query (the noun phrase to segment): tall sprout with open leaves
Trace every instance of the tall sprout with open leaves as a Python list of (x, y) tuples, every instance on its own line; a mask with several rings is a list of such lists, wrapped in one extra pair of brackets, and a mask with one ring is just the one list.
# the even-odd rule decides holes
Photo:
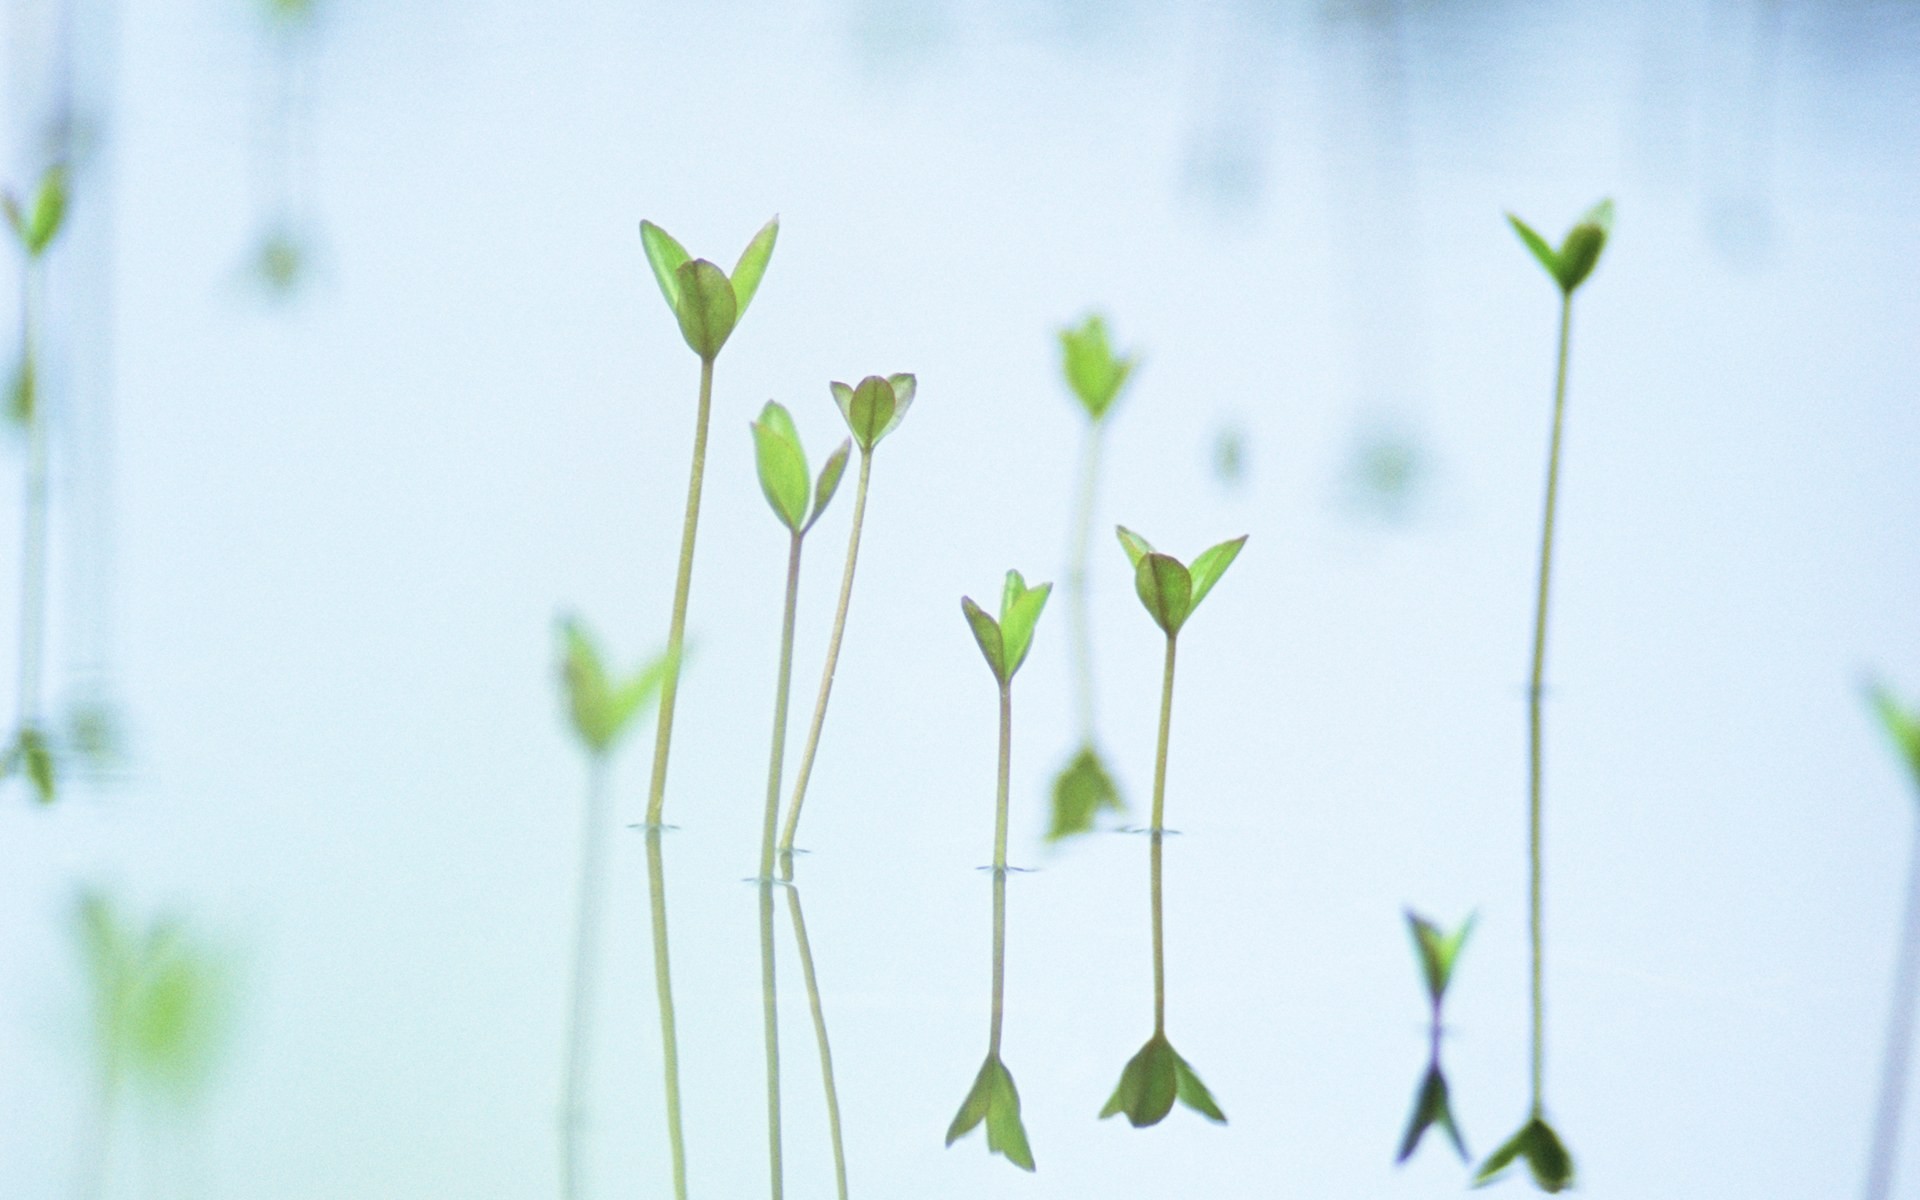
[(54, 801), (58, 785), (54, 751), (43, 722), (42, 697), (47, 593), (49, 445), (47, 419), (41, 395), (40, 336), (47, 257), (61, 230), (68, 205), (67, 171), (56, 165), (44, 172), (30, 201), (23, 202), (11, 194), (0, 195), (0, 205), (24, 259), (21, 276), (21, 351), (9, 390), (8, 415), (25, 436), (27, 457), (24, 485), (18, 708), (14, 733), (0, 759), (0, 778), (22, 773), (42, 804)]
[(1180, 630), (1241, 552), (1246, 536), (1217, 544), (1197, 556), (1190, 567), (1171, 556), (1156, 551), (1144, 538), (1124, 527), (1117, 528), (1118, 538), (1134, 569), (1136, 591), (1145, 608), (1166, 637), (1150, 828), (1150, 894), (1155, 1025), (1151, 1037), (1124, 1067), (1118, 1085), (1100, 1114), (1103, 1119), (1124, 1112), (1134, 1127), (1154, 1126), (1168, 1115), (1176, 1099), (1213, 1122), (1226, 1123), (1226, 1116), (1193, 1068), (1175, 1050), (1167, 1036), (1163, 906), (1163, 875), (1164, 813), (1177, 641)]
[(680, 1121), (677, 1042), (671, 997), (671, 974), (665, 910), (664, 860), (661, 843), (668, 761), (685, 637), (688, 602), (703, 483), (715, 361), (757, 292), (777, 239), (778, 217), (769, 221), (750, 241), (730, 275), (706, 259), (693, 259), (677, 241), (650, 221), (641, 222), (641, 238), (650, 267), (687, 344), (701, 363), (692, 457), (667, 646), (668, 668), (662, 682), (646, 819), (655, 974), (663, 1039), (663, 1062), (674, 1190), (677, 1200), (687, 1196), (684, 1139)]
[(1095, 681), (1089, 607), (1089, 560), (1104, 436), (1109, 415), (1136, 366), (1138, 358), (1114, 353), (1103, 317), (1092, 314), (1079, 325), (1059, 331), (1063, 375), (1087, 417), (1082, 446), (1077, 502), (1065, 588), (1071, 636), (1078, 748), (1053, 780), (1051, 821), (1046, 837), (1052, 842), (1092, 830), (1101, 810), (1125, 811), (1124, 799), (1098, 747)]
[(586, 800), (583, 808), (575, 942), (565, 1040), (560, 1121), (561, 1195), (570, 1200), (583, 1194), (583, 1144), (593, 1002), (597, 981), (607, 867), (607, 829), (611, 816), (610, 762), (613, 752), (633, 726), (636, 717), (657, 694), (670, 664), (664, 654), (623, 675), (611, 672), (595, 639), (580, 620), (570, 617), (560, 621), (560, 671), (570, 723), (588, 759)]
[(1004, 1011), (1007, 855), (1012, 718), (1011, 685), (1030, 649), (1033, 633), (1051, 592), (1050, 582), (1030, 588), (1017, 570), (1006, 573), (997, 621), (970, 598), (962, 598), (962, 611), (994, 677), (999, 689), (999, 747), (993, 868), (992, 988), (989, 1040), (986, 1058), (967, 1096), (946, 1133), (947, 1146), (984, 1122), (988, 1149), (1029, 1172), (1036, 1168), (1021, 1115), (1019, 1097), (1013, 1077), (1001, 1058)]
[(792, 418), (783, 406), (769, 400), (751, 427), (761, 488), (775, 514), (788, 531), (789, 544), (779, 660), (759, 866), (756, 882), (758, 886), (771, 1193), (776, 1200), (783, 1194), (776, 969), (772, 909), (777, 826), (782, 779), (800, 571), (804, 538), (833, 496), (844, 474), (852, 444), (846, 440), (829, 456), (817, 477), (811, 474)]
[(1521, 1128), (1482, 1164), (1475, 1183), (1491, 1182), (1516, 1162), (1524, 1159), (1538, 1188), (1554, 1194), (1573, 1185), (1575, 1172), (1571, 1156), (1546, 1117), (1544, 1097), (1544, 1037), (1542, 899), (1542, 727), (1546, 634), (1567, 383), (1573, 295), (1594, 269), (1609, 237), (1613, 216), (1612, 201), (1602, 201), (1581, 217), (1556, 250), (1519, 218), (1508, 214), (1512, 226), (1558, 288), (1561, 300), (1557, 359), (1528, 694), (1529, 728), (1529, 819), (1531, 990), (1531, 1098), (1527, 1117)]
[[(1914, 844), (1909, 865), (1908, 889), (1883, 1058), (1882, 1074), (1869, 1152), (1865, 1192), (1866, 1200), (1886, 1200), (1891, 1192), (1910, 1058), (1916, 1003), (1920, 998), (1920, 823), (1916, 823)], [(1920, 709), (1903, 706), (1886, 687), (1875, 685), (1869, 692), (1870, 702), (1911, 776), (1916, 800), (1920, 800)]]
[(1412, 1156), (1427, 1130), (1437, 1124), (1446, 1134), (1463, 1162), (1470, 1157), (1451, 1108), (1449, 1089), (1441, 1064), (1444, 998), (1457, 962), (1475, 922), (1471, 915), (1451, 933), (1410, 911), (1405, 914), (1429, 999), (1429, 1062), (1416, 1094), (1414, 1106), (1396, 1156), (1396, 1163), (1404, 1163)]

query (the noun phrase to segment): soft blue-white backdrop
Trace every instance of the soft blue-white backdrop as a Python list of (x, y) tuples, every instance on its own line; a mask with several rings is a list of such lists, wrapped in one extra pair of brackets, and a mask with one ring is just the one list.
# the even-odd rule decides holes
[[(1526, 1106), (1524, 684), (1556, 298), (1500, 215), (1514, 209), (1554, 235), (1603, 194), (1618, 202), (1617, 237), (1577, 306), (1547, 735), (1549, 1103), (1593, 1197), (1846, 1195), (1862, 1170), (1914, 803), (1858, 692), (1869, 670), (1920, 697), (1917, 143), (1920, 19), (1899, 3), (924, 3), (329, 3), (293, 52), (295, 183), (313, 268), (290, 300), (264, 301), (244, 268), (274, 204), (276, 56), (240, 0), (129, 4), (79, 56), (105, 140), (53, 278), (63, 419), (55, 650), (101, 658), (129, 731), (126, 775), (37, 811), (14, 784), (0, 798), (0, 1196), (69, 1195), (90, 1102), (71, 899), (85, 881), (179, 912), (235, 950), (247, 989), (222, 1072), (194, 1120), (123, 1127), (113, 1195), (306, 1198), (549, 1195), (582, 766), (558, 719), (552, 620), (578, 609), (630, 660), (664, 637), (697, 372), (649, 278), (634, 227), (646, 215), (723, 263), (777, 210), (783, 233), (763, 290), (723, 358), (669, 808), (669, 884), (693, 1193), (748, 1197), (765, 1189), (753, 871), (785, 547), (754, 483), (746, 420), (771, 395), (789, 404), (816, 455), (842, 436), (825, 381), (912, 369), (921, 399), (879, 458), (852, 624), (803, 835), (801, 875), (838, 1063), (854, 1192), (865, 1197), (1448, 1196), (1466, 1175), (1438, 1141), (1399, 1171), (1390, 1159), (1424, 1060), (1424, 1009), (1399, 910), (1481, 918), (1449, 1004), (1455, 1106), (1476, 1153), (1509, 1134)], [(1016, 693), (1014, 848), (1011, 912), (1007, 1044), (1041, 1170), (1029, 1179), (969, 1140), (941, 1148), (985, 1041), (995, 696), (956, 601), (1062, 570), (1079, 421), (1058, 380), (1053, 330), (1096, 306), (1145, 361), (1113, 420), (1101, 510), (1180, 555), (1246, 531), (1248, 549), (1184, 637), (1169, 798), (1170, 1029), (1233, 1118), (1220, 1130), (1182, 1111), (1148, 1132), (1093, 1118), (1150, 1023), (1144, 841), (1115, 833), (1043, 849), (1045, 783), (1072, 747), (1064, 613), (1049, 612)], [(600, 1195), (668, 1194), (641, 841), (620, 832), (594, 1092), (592, 1164)], [(1149, 787), (1160, 645), (1104, 532), (1093, 582), (1103, 741), (1137, 805)], [(782, 920), (790, 1194), (832, 1192), (810, 1032)], [(845, 529), (846, 501), (816, 532), (803, 593), (795, 707), (811, 698)], [(14, 3), (8, 26), (10, 173), (33, 164), (30, 71), (45, 4)], [(618, 760), (621, 820), (638, 820), (650, 747), (645, 729)], [(1402, 454), (1417, 466), (1402, 491), (1369, 492), (1367, 463)], [(1242, 446), (1237, 483), (1213, 469), (1222, 436)]]

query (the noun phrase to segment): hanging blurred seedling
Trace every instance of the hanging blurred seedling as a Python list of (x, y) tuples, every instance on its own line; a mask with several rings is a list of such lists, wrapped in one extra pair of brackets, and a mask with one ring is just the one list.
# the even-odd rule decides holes
[(816, 478), (811, 472), (789, 411), (770, 400), (751, 427), (761, 488), (775, 514), (789, 531), (789, 549), (767, 787), (758, 875), (763, 1014), (766, 1060), (769, 1152), (772, 1197), (777, 1200), (783, 1195), (776, 968), (772, 908), (777, 828), (783, 771), (799, 581), (804, 538), (831, 500), (843, 476), (851, 450), (851, 440), (845, 441), (830, 455)]
[(1531, 1099), (1527, 1118), (1520, 1130), (1489, 1157), (1476, 1175), (1476, 1184), (1489, 1182), (1524, 1158), (1539, 1189), (1555, 1193), (1572, 1186), (1575, 1174), (1572, 1158), (1545, 1116), (1542, 894), (1542, 711), (1548, 606), (1568, 367), (1572, 303), (1575, 290), (1590, 276), (1607, 242), (1613, 218), (1612, 201), (1603, 201), (1589, 209), (1555, 249), (1516, 216), (1508, 215), (1513, 228), (1559, 289), (1561, 297), (1559, 335), (1528, 698), (1529, 718), (1529, 815), (1531, 990)]
[(254, 0), (268, 40), (267, 105), (260, 117), (260, 186), (265, 214), (251, 256), (250, 271), (257, 283), (271, 296), (283, 298), (293, 295), (305, 281), (311, 258), (310, 218), (305, 213), (313, 189), (310, 174), (311, 101), (305, 94), (305, 74), (310, 70), (313, 34), (322, 5), (321, 0)]
[(657, 694), (669, 665), (665, 654), (620, 677), (610, 672), (595, 640), (578, 619), (569, 617), (561, 621), (561, 675), (571, 726), (588, 758), (587, 794), (584, 806), (578, 889), (579, 901), (566, 1036), (561, 1111), (561, 1161), (562, 1195), (570, 1200), (583, 1194), (583, 1150), (586, 1090), (594, 994), (597, 981), (607, 863), (607, 827), (612, 815), (608, 765), (613, 752), (633, 726), (635, 718)]
[(1475, 921), (1471, 915), (1451, 934), (1409, 910), (1405, 915), (1428, 994), (1430, 1018), (1428, 1066), (1416, 1094), (1413, 1109), (1396, 1157), (1396, 1163), (1404, 1163), (1413, 1155), (1426, 1131), (1437, 1124), (1445, 1133), (1464, 1162), (1470, 1157), (1451, 1109), (1448, 1085), (1441, 1064), (1444, 998), (1460, 954), (1472, 930)]
[(1001, 1059), (1004, 1007), (1007, 850), (1012, 719), (1011, 684), (1030, 650), (1034, 629), (1051, 593), (1051, 583), (1029, 588), (1018, 571), (1007, 572), (997, 621), (970, 598), (962, 598), (963, 613), (999, 687), (999, 746), (993, 877), (993, 961), (989, 1044), (985, 1061), (945, 1137), (948, 1146), (984, 1122), (988, 1149), (1027, 1171), (1036, 1167), (1020, 1112), (1020, 1101), (1013, 1077)]
[[(1890, 1197), (1909, 1070), (1916, 1000), (1920, 998), (1920, 824), (1916, 825), (1909, 871), (1907, 898), (1897, 961), (1875, 1118), (1870, 1143), (1865, 1200), (1886, 1200)], [(1920, 800), (1920, 709), (1905, 708), (1886, 687), (1874, 685), (1868, 699), (1911, 776), (1916, 798)]]
[(1047, 839), (1055, 842), (1093, 829), (1100, 811), (1125, 812), (1125, 801), (1098, 747), (1095, 681), (1089, 607), (1089, 551), (1097, 498), (1100, 464), (1107, 419), (1137, 364), (1137, 357), (1114, 354), (1103, 317), (1092, 314), (1078, 326), (1059, 331), (1064, 377), (1088, 418), (1082, 441), (1078, 500), (1065, 587), (1071, 636), (1079, 747), (1053, 780), (1051, 819)]
[(46, 259), (63, 226), (69, 202), (67, 170), (58, 164), (44, 172), (31, 199), (23, 202), (10, 193), (0, 194), (0, 204), (23, 258), (21, 281), (22, 328), (20, 358), (9, 387), (8, 414), (25, 435), (26, 447), (18, 703), (15, 730), (0, 758), (0, 778), (24, 775), (41, 803), (55, 800), (59, 781), (55, 750), (41, 717), (47, 592), (49, 444), (47, 419), (41, 394), (40, 339)]
[(677, 1043), (672, 1003), (661, 840), (669, 751), (684, 646), (687, 609), (700, 506), (711, 405), (714, 361), (755, 295), (770, 259), (779, 230), (776, 216), (752, 238), (730, 276), (707, 259), (692, 259), (679, 243), (652, 222), (642, 221), (639, 231), (649, 265), (685, 340), (701, 363), (692, 459), (667, 648), (668, 665), (660, 688), (657, 729), (644, 828), (647, 836), (655, 973), (661, 1019), (668, 1128), (676, 1200), (686, 1200), (685, 1146), (680, 1116)]
[(1246, 536), (1215, 545), (1195, 558), (1190, 568), (1171, 556), (1157, 552), (1145, 539), (1121, 526), (1117, 535), (1134, 569), (1137, 595), (1166, 638), (1150, 831), (1150, 892), (1154, 997), (1154, 1034), (1125, 1066), (1117, 1086), (1100, 1115), (1102, 1119), (1124, 1112), (1134, 1127), (1152, 1126), (1166, 1117), (1177, 1099), (1213, 1122), (1226, 1123), (1224, 1113), (1193, 1068), (1175, 1051), (1166, 1034), (1165, 971), (1162, 892), (1165, 794), (1177, 639), (1182, 627), (1241, 552)]

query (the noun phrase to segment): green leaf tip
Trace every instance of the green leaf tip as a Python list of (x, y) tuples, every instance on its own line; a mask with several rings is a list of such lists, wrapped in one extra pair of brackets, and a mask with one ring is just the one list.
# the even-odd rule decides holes
[(878, 443), (901, 423), (916, 394), (918, 382), (913, 374), (900, 373), (888, 376), (868, 376), (854, 386), (835, 381), (830, 384), (831, 391), (855, 442), (864, 453), (871, 453)]
[(50, 742), (42, 729), (32, 725), (25, 725), (18, 730), (12, 743), (0, 758), (0, 779), (9, 778), (16, 774), (22, 775), (30, 785), (38, 804), (51, 804), (57, 798), (58, 780), (55, 758)]
[(1116, 526), (1116, 532), (1120, 543), (1135, 571), (1136, 593), (1151, 616), (1169, 636), (1175, 636), (1240, 553), (1247, 539), (1246, 535), (1213, 546), (1195, 558), (1190, 568), (1172, 556), (1157, 551), (1140, 535), (1123, 526)]
[(1575, 1177), (1572, 1159), (1559, 1137), (1542, 1116), (1536, 1115), (1484, 1162), (1473, 1179), (1473, 1186), (1477, 1188), (1494, 1182), (1517, 1161), (1525, 1160), (1536, 1185), (1543, 1191), (1557, 1193), (1573, 1186)]
[(1867, 689), (1869, 701), (1894, 745), (1905, 761), (1912, 775), (1916, 787), (1920, 787), (1920, 709), (1905, 709), (1889, 688), (1881, 684), (1872, 682)]
[(1051, 582), (1029, 588), (1019, 571), (1009, 570), (1004, 581), (998, 620), (990, 616), (970, 598), (962, 597), (963, 612), (991, 669), (1002, 686), (1008, 686), (1026, 659), (1034, 629), (1051, 593)]
[(1593, 271), (1610, 235), (1614, 216), (1614, 206), (1609, 198), (1597, 203), (1584, 213), (1568, 233), (1557, 250), (1519, 217), (1511, 213), (1506, 215), (1514, 230), (1528, 249), (1566, 295), (1570, 295)]
[(1450, 934), (1434, 923), (1407, 909), (1405, 915), (1432, 1004), (1438, 1006), (1444, 996), (1459, 956), (1474, 927), (1476, 916), (1471, 914)]
[(1058, 842), (1077, 835), (1093, 831), (1098, 814), (1102, 811), (1125, 812), (1126, 807), (1118, 786), (1095, 746), (1090, 743), (1081, 748), (1053, 780), (1051, 822), (1045, 837), (1048, 842)]
[(1470, 1155), (1450, 1108), (1449, 1088), (1437, 1061), (1430, 1065), (1417, 1092), (1412, 1112), (1396, 1156), (1396, 1163), (1403, 1164), (1412, 1156), (1427, 1130), (1436, 1124), (1445, 1132), (1463, 1162), (1470, 1161)]
[(1079, 326), (1061, 329), (1058, 335), (1061, 347), (1063, 373), (1071, 389), (1093, 422), (1101, 422), (1110, 410), (1137, 364), (1136, 357), (1116, 355), (1112, 349), (1104, 317), (1094, 314), (1087, 317)]
[(656, 696), (668, 672), (669, 658), (664, 653), (619, 680), (610, 675), (597, 642), (580, 618), (564, 615), (558, 623), (561, 646), (561, 677), (573, 729), (588, 752), (597, 756), (609, 753), (630, 728), (637, 713)]
[(1124, 1067), (1118, 1085), (1099, 1115), (1101, 1119), (1124, 1113), (1135, 1128), (1143, 1128), (1157, 1124), (1170, 1113), (1176, 1099), (1214, 1123), (1226, 1124), (1227, 1118), (1196, 1072), (1174, 1049), (1163, 1033), (1155, 1033)]
[(692, 258), (681, 244), (652, 221), (641, 221), (640, 234), (648, 263), (689, 347), (705, 361), (715, 359), (757, 292), (771, 256), (778, 233), (777, 215), (757, 232), (740, 257), (731, 276), (709, 260)]
[(750, 427), (754, 439), (757, 471), (762, 490), (777, 517), (795, 534), (805, 534), (818, 519), (837, 490), (845, 470), (852, 444), (846, 440), (830, 454), (817, 477), (811, 475), (797, 430), (787, 408), (770, 399)]
[(10, 193), (0, 196), (0, 205), (15, 236), (29, 260), (40, 258), (54, 242), (63, 226), (69, 204), (69, 173), (64, 164), (56, 164), (44, 170), (30, 204), (23, 204)]
[(1036, 1168), (1020, 1113), (1020, 1100), (1011, 1074), (997, 1055), (989, 1054), (946, 1134), (945, 1143), (948, 1147), (984, 1121), (989, 1152), (1002, 1155), (1015, 1165), (1031, 1173)]

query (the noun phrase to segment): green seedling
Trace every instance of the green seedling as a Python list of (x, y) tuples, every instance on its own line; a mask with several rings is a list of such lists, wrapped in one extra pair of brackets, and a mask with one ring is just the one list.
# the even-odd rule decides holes
[(876, 446), (902, 422), (918, 391), (915, 375), (902, 373), (886, 377), (868, 376), (856, 385), (834, 382), (829, 386), (861, 456), (848, 544), (832, 629), (806, 742), (801, 756), (778, 848), (784, 880), (792, 880), (792, 855), (801, 811), (819, 745), (846, 626), (868, 496), (873, 456)]
[(833, 497), (845, 472), (852, 443), (846, 440), (831, 454), (816, 477), (810, 471), (794, 424), (786, 408), (770, 400), (751, 427), (761, 488), (775, 514), (789, 531), (789, 548), (775, 704), (758, 876), (764, 1031), (766, 1045), (769, 1151), (772, 1196), (777, 1200), (783, 1193), (779, 1080), (778, 1021), (772, 909), (776, 839), (787, 723), (803, 539)]
[(1154, 998), (1154, 1034), (1124, 1068), (1118, 1085), (1100, 1114), (1102, 1119), (1124, 1112), (1134, 1127), (1152, 1126), (1166, 1117), (1176, 1099), (1213, 1122), (1226, 1123), (1226, 1116), (1194, 1070), (1173, 1048), (1166, 1035), (1164, 928), (1162, 894), (1165, 796), (1177, 638), (1182, 627), (1240, 553), (1246, 536), (1215, 545), (1195, 558), (1191, 567), (1155, 550), (1144, 538), (1121, 526), (1117, 536), (1134, 569), (1137, 595), (1166, 638), (1150, 834), (1150, 889)]
[(636, 717), (657, 694), (670, 663), (664, 654), (621, 677), (609, 671), (596, 641), (578, 619), (568, 617), (560, 623), (562, 681), (571, 726), (588, 758), (587, 794), (583, 812), (578, 892), (579, 902), (566, 1035), (560, 1123), (562, 1195), (570, 1200), (583, 1194), (583, 1148), (591, 1020), (598, 973), (607, 865), (606, 828), (611, 816), (609, 766), (612, 753), (633, 727)]
[(126, 915), (105, 893), (89, 890), (80, 897), (75, 930), (91, 995), (92, 1039), (97, 1075), (95, 1126), (83, 1166), (82, 1196), (105, 1196), (116, 1114), (127, 1094), (138, 1095), (156, 1106), (184, 1111), (201, 1097), (217, 1063), (230, 1022), (234, 987), (226, 956), (200, 940), (178, 918), (160, 917), (143, 926)]
[(1475, 919), (1470, 916), (1451, 934), (1410, 911), (1405, 914), (1428, 994), (1430, 1006), (1429, 1063), (1415, 1097), (1413, 1109), (1395, 1160), (1401, 1164), (1411, 1157), (1427, 1130), (1437, 1124), (1446, 1134), (1463, 1161), (1470, 1157), (1451, 1110), (1448, 1085), (1441, 1066), (1442, 1009), (1445, 994), (1460, 954), (1472, 930)]
[(671, 1003), (660, 836), (663, 831), (665, 790), (703, 482), (715, 359), (760, 286), (778, 234), (777, 216), (754, 235), (730, 276), (705, 259), (692, 259), (678, 242), (653, 223), (644, 220), (639, 228), (643, 247), (656, 280), (687, 341), (701, 361), (694, 442), (667, 648), (669, 667), (662, 682), (645, 826), (648, 838), (656, 980), (660, 1001), (670, 1146), (676, 1200), (686, 1200), (685, 1146), (679, 1119), (677, 1049)]
[(1529, 818), (1531, 989), (1531, 1098), (1527, 1120), (1520, 1130), (1482, 1165), (1475, 1184), (1493, 1181), (1519, 1158), (1526, 1158), (1537, 1186), (1552, 1193), (1573, 1186), (1573, 1161), (1545, 1118), (1542, 896), (1542, 711), (1548, 607), (1568, 368), (1572, 303), (1575, 291), (1590, 276), (1607, 242), (1613, 218), (1612, 201), (1602, 201), (1584, 214), (1556, 250), (1516, 216), (1508, 215), (1513, 228), (1558, 287), (1561, 299), (1557, 361), (1528, 696), (1529, 722)]
[(59, 773), (54, 752), (42, 720), (41, 697), (45, 625), (49, 523), (48, 502), (49, 457), (48, 428), (40, 393), (39, 340), (46, 257), (60, 234), (69, 205), (68, 174), (62, 165), (45, 170), (31, 200), (23, 202), (9, 193), (0, 195), (0, 206), (23, 257), (21, 306), (22, 324), (20, 360), (9, 387), (8, 412), (26, 436), (27, 461), (24, 476), (24, 539), (22, 555), (19, 700), (16, 727), (6, 750), (0, 753), (0, 778), (23, 774), (41, 804), (56, 799)]
[(1052, 783), (1052, 814), (1046, 838), (1055, 842), (1092, 830), (1101, 811), (1125, 812), (1125, 801), (1098, 747), (1095, 684), (1089, 609), (1089, 557), (1106, 421), (1137, 364), (1137, 358), (1113, 352), (1103, 317), (1090, 315), (1080, 325), (1059, 331), (1063, 375), (1087, 418), (1082, 445), (1078, 500), (1065, 587), (1070, 625), (1079, 745)]
[(1021, 1116), (1019, 1095), (1012, 1076), (1001, 1058), (1004, 1009), (1007, 853), (1012, 723), (1011, 684), (1030, 650), (1033, 633), (1051, 592), (1051, 583), (1029, 588), (1018, 571), (1007, 572), (997, 621), (970, 598), (962, 598), (962, 611), (999, 688), (999, 751), (993, 869), (993, 959), (989, 1045), (984, 1063), (945, 1136), (948, 1146), (984, 1122), (988, 1149), (1029, 1172), (1036, 1167)]
[[(1909, 867), (1908, 890), (1884, 1052), (1875, 1119), (1870, 1142), (1865, 1192), (1866, 1200), (1884, 1200), (1890, 1196), (1909, 1069), (1916, 1000), (1920, 1000), (1920, 824), (1916, 825)], [(1868, 689), (1868, 700), (1910, 774), (1916, 799), (1920, 799), (1920, 709), (1904, 707), (1886, 687), (1876, 684)]]

